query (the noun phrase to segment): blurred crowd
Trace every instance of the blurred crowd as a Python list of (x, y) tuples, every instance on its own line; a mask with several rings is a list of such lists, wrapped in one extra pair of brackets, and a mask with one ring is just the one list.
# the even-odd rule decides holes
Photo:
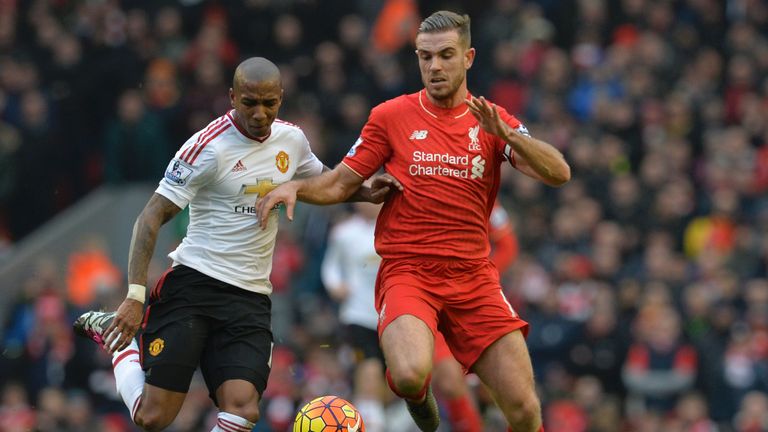
[[(502, 278), (508, 298), (532, 326), (528, 341), (540, 389), (547, 429), (555, 432), (668, 431), (768, 431), (768, 57), (768, 3), (760, 0), (517, 0), (432, 1), (256, 0), (232, 1), (0, 0), (0, 253), (103, 183), (156, 182), (170, 157), (186, 138), (229, 108), (228, 91), (234, 66), (243, 58), (259, 54), (276, 62), (282, 70), (286, 96), (280, 117), (302, 126), (320, 160), (333, 167), (354, 143), (371, 107), (389, 98), (418, 90), (420, 82), (411, 40), (419, 20), (441, 7), (470, 13), (477, 59), (468, 76), (472, 93), (488, 97), (522, 119), (532, 134), (558, 146), (572, 166), (573, 178), (564, 188), (550, 189), (508, 168), (503, 177), (499, 200), (512, 216), (520, 245), (520, 258)], [(80, 244), (66, 263), (42, 259), (6, 318), (0, 362), (0, 431), (135, 431), (115, 392), (108, 358), (90, 342), (74, 338), (69, 324), (84, 308), (114, 307), (124, 294), (124, 275), (95, 237)], [(302, 206), (295, 222), (282, 228), (275, 256), (273, 280), (276, 349), (258, 431), (285, 431), (298, 405), (320, 394), (349, 395), (352, 360), (337, 337), (336, 305), (326, 296), (318, 275), (329, 228), (345, 215), (346, 208)], [(209, 431), (216, 413), (197, 380), (173, 431)], [(481, 387), (473, 386), (489, 431), (502, 431), (501, 420)], [(158, 252), (155, 277), (169, 262)]]

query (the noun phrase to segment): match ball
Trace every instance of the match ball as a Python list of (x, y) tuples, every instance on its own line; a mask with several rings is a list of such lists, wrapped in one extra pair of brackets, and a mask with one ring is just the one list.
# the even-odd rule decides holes
[(293, 428), (293, 432), (365, 432), (365, 427), (361, 415), (351, 403), (339, 397), (330, 395), (316, 398), (305, 405), (299, 410), (295, 418)]

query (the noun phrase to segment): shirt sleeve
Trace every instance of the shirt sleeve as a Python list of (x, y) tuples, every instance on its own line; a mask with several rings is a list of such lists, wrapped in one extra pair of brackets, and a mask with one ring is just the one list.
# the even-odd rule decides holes
[(170, 200), (180, 208), (185, 208), (197, 193), (199, 189), (209, 183), (215, 178), (218, 165), (216, 154), (210, 145), (203, 149), (194, 161), (193, 165), (180, 158), (186, 146), (183, 146), (169, 164), (165, 171), (164, 177), (160, 182), (155, 192), (162, 195)]
[(342, 162), (360, 176), (365, 179), (376, 173), (380, 168), (390, 157), (393, 152), (388, 139), (386, 130), (385, 117), (382, 112), (381, 105), (373, 110), (358, 139), (351, 148), (345, 157)]
[(298, 166), (294, 176), (296, 178), (304, 178), (316, 176), (321, 174), (323, 170), (323, 164), (312, 151), (309, 143), (304, 133), (299, 131), (301, 138), (301, 145), (299, 155), (300, 158)]

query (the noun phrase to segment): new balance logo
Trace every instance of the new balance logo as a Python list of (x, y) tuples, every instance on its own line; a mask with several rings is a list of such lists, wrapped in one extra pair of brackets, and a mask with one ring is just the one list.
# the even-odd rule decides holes
[(428, 130), (414, 130), (411, 135), (409, 139), (412, 140), (422, 140), (426, 138), (427, 138)]
[(471, 179), (478, 179), (483, 177), (486, 162), (479, 154), (472, 159)]
[(246, 170), (246, 168), (244, 164), (243, 164), (241, 160), (238, 160), (236, 164), (231, 171), (232, 172), (241, 172)]

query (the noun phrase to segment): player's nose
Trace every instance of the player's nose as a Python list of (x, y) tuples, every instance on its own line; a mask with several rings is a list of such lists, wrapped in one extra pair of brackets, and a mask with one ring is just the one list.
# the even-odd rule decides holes
[(438, 71), (442, 69), (442, 63), (438, 57), (436, 56), (437, 57), (433, 58), (429, 65), (429, 69), (432, 71)]
[(262, 120), (266, 118), (266, 113), (264, 109), (259, 107), (258, 107), (253, 110), (252, 114), (252, 118), (255, 120)]

